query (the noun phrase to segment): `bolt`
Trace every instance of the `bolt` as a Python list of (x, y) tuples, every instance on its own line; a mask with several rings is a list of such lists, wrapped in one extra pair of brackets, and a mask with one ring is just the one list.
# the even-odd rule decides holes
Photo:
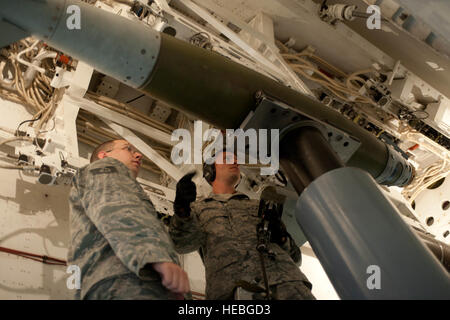
[(258, 99), (262, 98), (263, 94), (262, 91), (257, 91), (255, 94), (255, 98)]

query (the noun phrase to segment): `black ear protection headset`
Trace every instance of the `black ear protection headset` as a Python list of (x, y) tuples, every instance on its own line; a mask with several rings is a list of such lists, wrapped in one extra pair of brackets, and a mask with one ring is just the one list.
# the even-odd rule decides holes
[(212, 184), (216, 177), (216, 173), (215, 164), (216, 163), (208, 164), (205, 162), (203, 165), (203, 176), (209, 184)]
[[(215, 162), (218, 154), (222, 153), (223, 152), (227, 152), (226, 148), (222, 149), (224, 150), (219, 150), (214, 156), (208, 159), (208, 161), (205, 161), (203, 165), (203, 176), (207, 182), (211, 185), (213, 181), (214, 181), (216, 177), (216, 173)], [(208, 162), (213, 162), (210, 164), (206, 163)]]

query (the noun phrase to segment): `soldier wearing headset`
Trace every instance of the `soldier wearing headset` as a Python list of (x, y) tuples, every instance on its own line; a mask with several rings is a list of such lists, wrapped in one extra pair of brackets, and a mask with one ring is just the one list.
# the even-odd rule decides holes
[(236, 191), (235, 187), (240, 179), (240, 169), (233, 152), (220, 151), (216, 156), (216, 161), (212, 165), (205, 164), (203, 168), (203, 176), (212, 187), (212, 193), (196, 201), (196, 186), (192, 179), (195, 173), (186, 174), (177, 184), (174, 210), (175, 214), (171, 219), (169, 231), (177, 252), (182, 254), (200, 250), (206, 273), (206, 299), (315, 299), (311, 292), (312, 285), (296, 264), (300, 259), (300, 254), (292, 255), (296, 261), (291, 258), (290, 252), (299, 252), (280, 220), (270, 226), (272, 230), (270, 240), (266, 242), (264, 253), (256, 248), (262, 243), (258, 235), (261, 224), (261, 218), (259, 201), (250, 199), (244, 194)]

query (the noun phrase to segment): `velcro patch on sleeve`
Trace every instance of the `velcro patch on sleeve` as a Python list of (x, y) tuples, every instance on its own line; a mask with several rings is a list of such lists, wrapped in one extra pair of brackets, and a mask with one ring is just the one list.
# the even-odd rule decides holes
[(92, 173), (93, 175), (104, 174), (113, 173), (117, 173), (118, 171), (116, 167), (112, 166), (108, 166), (106, 167), (93, 169), (88, 172)]

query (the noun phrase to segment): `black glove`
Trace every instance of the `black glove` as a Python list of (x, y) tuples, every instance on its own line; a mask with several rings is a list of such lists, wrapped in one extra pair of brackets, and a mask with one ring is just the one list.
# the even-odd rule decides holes
[(287, 244), (289, 249), (284, 250), (289, 250), (289, 254), (293, 261), (300, 267), (301, 261), (301, 253), (300, 249), (296, 244), (294, 240), (288, 232), (285, 224), (281, 220), (281, 216), (280, 219), (274, 219), (269, 222), (269, 228), (271, 231), (271, 237), (270, 241), (277, 244), (283, 248)]
[(278, 220), (273, 219), (275, 220), (270, 220), (269, 225), (269, 229), (271, 232), (271, 237), (270, 241), (279, 245), (282, 246), (285, 244), (288, 239), (289, 234), (288, 233), (286, 228), (284, 224), (281, 220), (276, 219)]
[(289, 239), (290, 243), (290, 249), (289, 254), (292, 259), (296, 264), (299, 268), (300, 267), (302, 260), (301, 251), (300, 249), (290, 235), (288, 234)]
[(276, 243), (282, 246), (286, 242), (288, 234), (285, 226), (281, 219), (281, 217), (283, 210), (283, 205), (281, 204), (275, 203), (271, 201), (266, 201), (262, 200), (260, 201), (264, 201), (260, 207), (263, 211), (264, 219), (268, 221), (269, 223), (268, 227), (270, 231), (270, 242)]
[(187, 174), (181, 178), (178, 182), (176, 186), (176, 195), (174, 203), (174, 210), (175, 214), (181, 217), (189, 217), (190, 213), (190, 203), (196, 201), (196, 186), (192, 179), (197, 173), (195, 171)]

